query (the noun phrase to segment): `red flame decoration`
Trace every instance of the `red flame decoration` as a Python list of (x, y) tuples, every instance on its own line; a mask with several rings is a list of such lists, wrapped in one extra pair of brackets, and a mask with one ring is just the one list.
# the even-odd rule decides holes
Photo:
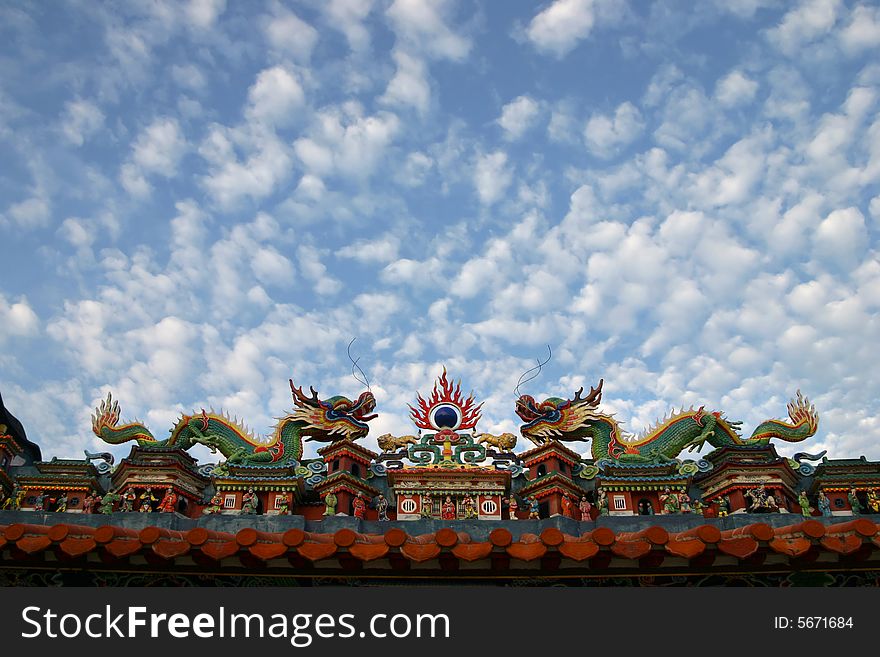
[(472, 392), (465, 401), (461, 393), (461, 381), (454, 386), (448, 381), (445, 366), (441, 375), (435, 383), (430, 401), (426, 401), (418, 392), (418, 408), (409, 405), (411, 412), (411, 417), (416, 425), (422, 429), (435, 430), (429, 421), (431, 409), (442, 403), (450, 403), (456, 405), (462, 412), (462, 421), (457, 430), (470, 429), (475, 427), (481, 416), (480, 408), (483, 404), (475, 405), (475, 400)]

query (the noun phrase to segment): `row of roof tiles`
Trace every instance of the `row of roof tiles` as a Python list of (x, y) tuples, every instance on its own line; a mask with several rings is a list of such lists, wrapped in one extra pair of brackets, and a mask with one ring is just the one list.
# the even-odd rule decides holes
[(735, 563), (759, 566), (772, 553), (796, 563), (807, 564), (833, 555), (837, 561), (861, 562), (880, 558), (880, 525), (864, 518), (827, 526), (812, 519), (778, 528), (759, 522), (724, 532), (709, 524), (674, 533), (656, 525), (634, 532), (616, 532), (603, 526), (576, 536), (550, 526), (538, 534), (523, 533), (516, 541), (506, 528), (496, 528), (485, 541), (475, 541), (468, 533), (445, 527), (431, 534), (411, 535), (396, 526), (381, 534), (361, 534), (345, 527), (333, 533), (316, 533), (294, 528), (282, 533), (267, 533), (247, 527), (233, 534), (197, 527), (184, 532), (149, 526), (140, 530), (108, 525), (97, 527), (67, 524), (46, 525), (16, 524), (0, 527), (0, 566), (19, 566), (44, 560), (47, 555), (59, 561), (78, 561), (93, 556), (108, 565), (140, 555), (150, 563), (174, 565), (182, 560), (204, 566), (252, 567), (273, 562), (275, 566), (337, 568), (388, 559), (392, 569), (437, 560), (443, 569), (457, 562), (486, 562), (491, 570), (517, 568), (517, 562), (531, 562), (542, 558), (541, 567), (606, 569), (615, 557), (639, 566), (662, 566), (667, 557), (675, 557), (670, 563), (709, 566), (720, 556), (732, 557)]

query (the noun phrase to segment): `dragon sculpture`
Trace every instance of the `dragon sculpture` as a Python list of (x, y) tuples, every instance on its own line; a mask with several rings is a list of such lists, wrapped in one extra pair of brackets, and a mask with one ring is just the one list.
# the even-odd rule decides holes
[(199, 443), (225, 455), (227, 464), (256, 465), (282, 465), (299, 461), (303, 452), (303, 440), (330, 442), (346, 439), (354, 440), (366, 436), (369, 430), (367, 422), (375, 418), (375, 399), (371, 391), (363, 392), (355, 402), (343, 396), (335, 396), (322, 401), (313, 387), (310, 396), (306, 396), (291, 380), (290, 385), (295, 409), (277, 421), (271, 436), (258, 440), (251, 431), (229, 416), (203, 410), (197, 414), (181, 416), (168, 439), (158, 440), (139, 420), (119, 425), (120, 411), (119, 404), (110, 395), (98, 406), (92, 418), (92, 431), (107, 443), (114, 444), (136, 441), (139, 446), (174, 447), (187, 450)]
[(522, 435), (537, 445), (554, 440), (565, 441), (592, 440), (591, 450), (593, 459), (613, 459), (623, 462), (657, 462), (675, 459), (683, 449), (698, 450), (707, 442), (714, 447), (730, 445), (763, 445), (775, 438), (790, 442), (798, 442), (816, 434), (819, 417), (813, 405), (797, 391), (797, 398), (788, 404), (790, 422), (779, 420), (768, 420), (761, 423), (747, 439), (738, 434), (741, 423), (728, 420), (719, 412), (709, 412), (703, 408), (683, 410), (673, 414), (639, 437), (625, 435), (612, 416), (599, 411), (603, 380), (599, 383), (586, 397), (582, 397), (583, 388), (579, 389), (573, 399), (549, 398), (538, 404), (530, 395), (521, 395), (516, 404), (516, 413), (526, 423), (521, 426)]

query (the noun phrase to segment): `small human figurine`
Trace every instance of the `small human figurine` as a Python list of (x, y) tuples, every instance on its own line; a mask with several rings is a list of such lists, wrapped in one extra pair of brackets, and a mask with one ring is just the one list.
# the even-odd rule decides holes
[(662, 509), (662, 513), (669, 514), (679, 513), (682, 509), (678, 493), (672, 493), (669, 487), (667, 486), (659, 497), (659, 501), (663, 504)]
[(517, 520), (517, 514), (518, 504), (514, 495), (511, 495), (509, 499), (509, 514), (510, 520)]
[(140, 500), (139, 512), (144, 513), (153, 512), (152, 503), (159, 500), (152, 494), (152, 489), (148, 488), (137, 498)]
[(860, 515), (861, 508), (860, 503), (857, 496), (857, 491), (853, 486), (850, 490), (847, 496), (851, 507), (851, 515)]
[(540, 508), (538, 500), (533, 496), (527, 499), (529, 506), (529, 519), (540, 519)]
[(686, 493), (679, 493), (679, 499), (680, 509), (681, 513), (691, 513), (692, 511), (691, 503), (689, 495)]
[(767, 497), (766, 502), (767, 507), (772, 511), (779, 511), (778, 504), (774, 495), (768, 493)]
[(426, 493), (421, 495), (420, 502), (420, 517), (424, 519), (429, 519), (433, 518), (433, 501), (430, 495)]
[(870, 489), (867, 493), (867, 502), (868, 510), (872, 513), (880, 513), (880, 498), (877, 493), (874, 489)]
[(171, 487), (168, 487), (158, 507), (159, 512), (166, 513), (171, 513), (175, 511), (178, 497)]
[(120, 500), (120, 495), (117, 493), (109, 490), (101, 499), (100, 513), (110, 515), (113, 511), (113, 507), (116, 502)]
[(83, 508), (82, 512), (85, 514), (95, 514), (95, 509), (100, 499), (93, 489), (91, 490), (83, 502)]
[(276, 510), (278, 515), (289, 515), (289, 501), (287, 493), (284, 493), (276, 498)]
[(210, 501), (209, 500), (209, 505), (201, 512), (205, 515), (216, 514), (222, 513), (223, 503), (223, 497), (219, 492), (215, 492)]
[(603, 487), (599, 487), (598, 490), (597, 507), (599, 510), (599, 516), (609, 516), (609, 511), (607, 495)]
[(337, 497), (333, 492), (329, 492), (324, 498), (325, 507), (324, 516), (332, 516), (336, 514), (336, 508), (338, 501)]
[(353, 513), (354, 517), (361, 519), (365, 519), (366, 515), (366, 502), (364, 496), (362, 492), (358, 492), (358, 495), (354, 499), (352, 503), (353, 509)]
[(703, 515), (705, 507), (705, 503), (703, 501), (699, 496), (692, 500), (692, 504), (693, 512), (698, 515)]
[(445, 500), (441, 507), (441, 519), (446, 520), (452, 520), (456, 519), (456, 510), (455, 503), (451, 501), (451, 497), (447, 495)]
[(591, 512), (592, 506), (584, 494), (580, 499), (578, 507), (580, 512), (580, 517), (581, 521), (592, 521)]
[(388, 521), (389, 519), (387, 513), (389, 504), (387, 499), (385, 498), (383, 494), (379, 494), (379, 495), (375, 504), (375, 507), (377, 511), (377, 519), (380, 521)]
[(725, 517), (729, 515), (730, 511), (730, 499), (728, 495), (725, 495), (717, 500), (718, 508), (718, 517)]
[(476, 506), (472, 497), (467, 493), (462, 500), (463, 515), (464, 519), (469, 519), (478, 517)]
[(48, 497), (46, 493), (42, 492), (35, 497), (33, 510), (36, 511), (42, 512), (44, 509), (45, 502)]
[(257, 507), (258, 501), (256, 493), (254, 491), (253, 487), (249, 487), (246, 493), (242, 497), (242, 506), (241, 513), (250, 515), (257, 513)]
[(574, 505), (569, 495), (565, 494), (561, 501), (562, 513), (564, 517), (573, 518), (573, 511)]
[(823, 517), (830, 517), (832, 516), (830, 500), (823, 491), (820, 490), (818, 497), (818, 507)]
[(124, 512), (130, 512), (134, 510), (134, 504), (137, 499), (137, 496), (133, 489), (129, 488), (122, 496), (119, 511)]
[(21, 502), (25, 494), (23, 490), (22, 490), (17, 483), (8, 497), (4, 500), (2, 508), (4, 510), (11, 510), (15, 511), (20, 510)]
[(798, 503), (801, 509), (801, 512), (804, 517), (810, 517), (812, 514), (812, 508), (810, 504), (809, 500), (805, 491), (801, 491), (798, 496)]
[(68, 504), (68, 497), (66, 492), (63, 492), (61, 496), (57, 499), (56, 504), (55, 512), (66, 512)]

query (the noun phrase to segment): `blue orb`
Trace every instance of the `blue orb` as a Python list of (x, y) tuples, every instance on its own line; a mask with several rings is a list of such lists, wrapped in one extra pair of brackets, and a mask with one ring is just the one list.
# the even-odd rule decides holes
[(442, 406), (437, 408), (433, 414), (433, 424), (439, 429), (445, 429), (443, 428), (453, 429), (457, 427), (460, 422), (460, 417), (457, 409), (450, 406)]

